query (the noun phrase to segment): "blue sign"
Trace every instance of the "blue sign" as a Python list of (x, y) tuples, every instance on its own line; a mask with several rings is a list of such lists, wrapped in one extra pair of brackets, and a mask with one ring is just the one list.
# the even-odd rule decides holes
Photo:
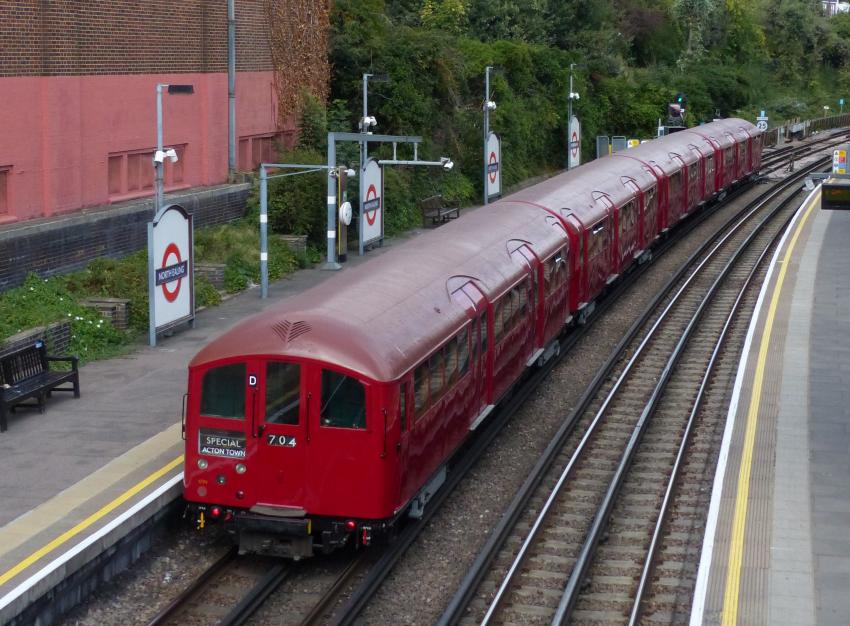
[(182, 279), (188, 275), (188, 261), (182, 261), (180, 263), (156, 270), (155, 283), (158, 286)]

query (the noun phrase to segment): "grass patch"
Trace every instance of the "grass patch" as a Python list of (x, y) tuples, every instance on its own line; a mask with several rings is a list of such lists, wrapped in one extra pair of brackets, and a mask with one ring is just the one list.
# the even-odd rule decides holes
[[(148, 335), (148, 306), (147, 250), (142, 250), (121, 259), (100, 258), (93, 261), (83, 270), (66, 275), (42, 279), (32, 273), (21, 286), (0, 293), (0, 338), (7, 338), (25, 330), (67, 319), (71, 326), (70, 353), (79, 356), (83, 362), (106, 358), (128, 352), (131, 344)], [(195, 232), (195, 263), (225, 263), (225, 290), (232, 294), (260, 282), (259, 235), (255, 222), (242, 220), (235, 223), (201, 229)], [(269, 279), (276, 280), (300, 267), (321, 259), (321, 254), (316, 248), (308, 247), (306, 258), (300, 259), (275, 235), (269, 234)], [(109, 297), (129, 300), (129, 328), (126, 333), (116, 329), (94, 309), (81, 303), (89, 297)], [(195, 275), (196, 308), (218, 305), (223, 297), (205, 276)]]

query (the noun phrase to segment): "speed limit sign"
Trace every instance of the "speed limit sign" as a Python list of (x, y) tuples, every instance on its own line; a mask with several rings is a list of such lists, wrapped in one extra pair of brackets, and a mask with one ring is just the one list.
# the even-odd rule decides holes
[(768, 117), (765, 115), (765, 111), (761, 111), (761, 115), (757, 117), (757, 122), (756, 126), (758, 130), (763, 132), (768, 130)]

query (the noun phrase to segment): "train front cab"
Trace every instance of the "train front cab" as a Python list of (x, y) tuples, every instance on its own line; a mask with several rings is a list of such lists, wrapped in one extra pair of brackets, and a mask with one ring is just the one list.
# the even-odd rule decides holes
[(244, 360), (216, 363), (190, 372), (184, 493), (196, 513), (199, 526), (220, 520), (236, 538), (242, 552), (259, 552), (297, 558), (312, 555), (314, 547), (329, 551), (346, 543), (354, 533), (358, 541), (369, 540), (390, 507), (383, 460), (386, 452), (386, 413), (378, 418), (384, 387), (354, 374), (310, 361), (258, 357)]

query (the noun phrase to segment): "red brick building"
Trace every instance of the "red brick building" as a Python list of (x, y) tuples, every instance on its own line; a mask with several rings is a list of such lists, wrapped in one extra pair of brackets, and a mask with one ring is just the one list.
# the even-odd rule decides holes
[[(195, 94), (163, 96), (164, 144), (177, 150), (180, 160), (165, 169), (166, 191), (227, 182), (228, 169), (227, 0), (7, 0), (0, 3), (0, 225), (76, 211), (82, 208), (153, 195), (153, 175), (151, 160), (156, 142), (156, 83), (193, 83)], [(279, 129), (274, 75), (269, 47), (268, 19), (264, 0), (236, 0), (236, 108), (239, 169), (251, 169), (261, 160), (270, 160), (273, 139), (293, 129)]]

